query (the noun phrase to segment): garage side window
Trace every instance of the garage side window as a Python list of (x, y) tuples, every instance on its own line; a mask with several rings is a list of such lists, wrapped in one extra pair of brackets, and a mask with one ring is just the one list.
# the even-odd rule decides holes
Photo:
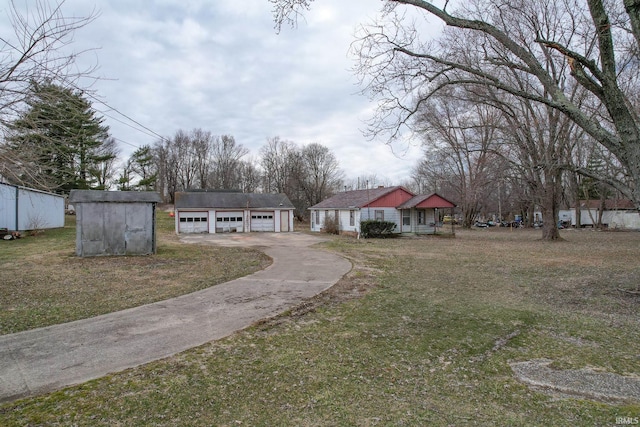
[(320, 223), (320, 218), (319, 220), (320, 215), (320, 211), (318, 210), (316, 210), (315, 213), (315, 223), (318, 224)]
[(384, 211), (382, 210), (375, 210), (375, 220), (380, 221), (384, 221)]
[(351, 210), (349, 213), (350, 217), (349, 222), (350, 226), (354, 226), (355, 224), (355, 211)]

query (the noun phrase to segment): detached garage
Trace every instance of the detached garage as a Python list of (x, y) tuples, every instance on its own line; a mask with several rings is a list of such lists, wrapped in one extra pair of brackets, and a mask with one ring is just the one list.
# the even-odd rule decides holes
[(177, 233), (217, 233), (250, 232), (286, 232), (293, 231), (293, 216), (294, 206), (285, 194), (265, 194), (213, 191), (192, 191), (188, 192), (176, 192), (175, 197), (175, 217)]

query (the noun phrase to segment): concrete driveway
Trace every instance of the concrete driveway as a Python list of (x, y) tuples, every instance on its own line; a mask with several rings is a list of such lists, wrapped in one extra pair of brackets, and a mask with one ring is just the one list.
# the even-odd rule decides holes
[(351, 269), (351, 263), (344, 258), (309, 246), (324, 239), (300, 233), (244, 233), (219, 235), (186, 235), (180, 239), (187, 244), (194, 243), (259, 248), (273, 259), (273, 264), (267, 268), (248, 276), (180, 297), (88, 319), (8, 335), (0, 336), (0, 402), (21, 397), (48, 392), (173, 355), (180, 352), (229, 335), (262, 319), (274, 316), (329, 288)]

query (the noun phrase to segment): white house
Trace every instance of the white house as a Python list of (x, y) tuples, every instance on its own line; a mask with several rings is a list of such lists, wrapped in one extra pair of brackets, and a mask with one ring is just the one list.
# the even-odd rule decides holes
[(370, 219), (394, 222), (396, 226), (395, 233), (429, 233), (435, 231), (434, 225), (437, 221), (437, 210), (456, 207), (453, 203), (436, 194), (417, 196), (400, 185), (392, 187), (379, 187), (374, 189), (356, 190), (341, 192), (309, 208), (311, 219), (310, 226), (311, 231), (318, 232), (323, 231), (326, 218), (337, 219), (340, 233), (357, 235), (360, 231), (360, 222)]
[(12, 231), (19, 231), (58, 228), (64, 227), (65, 217), (65, 201), (63, 196), (30, 188), (0, 182), (0, 228), (5, 228)]
[(294, 209), (293, 205), (285, 194), (268, 194), (246, 193), (223, 191), (189, 191), (189, 192), (175, 192), (175, 225), (176, 233), (214, 233), (237, 232), (288, 232), (293, 231)]
[[(631, 201), (627, 199), (608, 199), (604, 201), (604, 207), (601, 200), (584, 200), (580, 201), (580, 225), (583, 227), (593, 227), (600, 223), (611, 228), (636, 229), (640, 229), (640, 214)], [(568, 222), (573, 226), (577, 226), (577, 218), (576, 207), (569, 208), (571, 209), (560, 210), (559, 215), (561, 221)], [(600, 214), (602, 208), (602, 217), (600, 220)]]

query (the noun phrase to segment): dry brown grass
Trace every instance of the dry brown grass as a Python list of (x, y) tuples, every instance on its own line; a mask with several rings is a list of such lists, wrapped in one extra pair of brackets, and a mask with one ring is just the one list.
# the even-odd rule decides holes
[(337, 236), (323, 246), (351, 258), (355, 268), (333, 288), (285, 314), (228, 337), (166, 359), (48, 395), (0, 405), (0, 422), (7, 426), (40, 425), (356, 425), (500, 426), (615, 425), (617, 417), (638, 417), (640, 407), (637, 401), (603, 403), (587, 398), (549, 395), (518, 381), (509, 364), (541, 358), (553, 360), (552, 369), (587, 369), (637, 377), (640, 352), (639, 298), (618, 289), (635, 288), (639, 274), (640, 234), (584, 231), (563, 231), (564, 242), (550, 243), (540, 241), (540, 231), (460, 230), (455, 239), (429, 236), (414, 238), (362, 240)]
[(4, 277), (0, 286), (0, 335), (89, 317), (157, 301), (188, 293), (234, 279), (264, 268), (271, 261), (263, 254), (254, 250), (180, 244), (172, 230), (172, 220), (162, 212), (158, 219), (158, 254), (151, 256), (131, 256), (79, 258), (75, 256), (75, 232), (74, 217), (68, 217), (69, 222), (64, 230), (51, 231), (35, 237), (28, 237), (19, 241), (3, 243), (0, 268)]

